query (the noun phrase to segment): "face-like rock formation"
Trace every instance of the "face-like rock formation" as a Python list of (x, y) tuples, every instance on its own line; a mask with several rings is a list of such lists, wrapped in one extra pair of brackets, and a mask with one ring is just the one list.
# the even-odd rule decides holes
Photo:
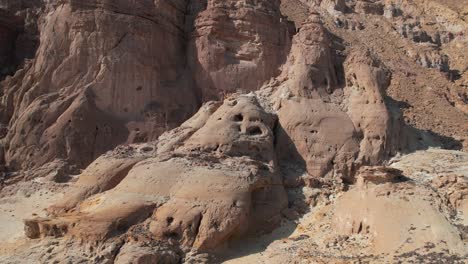
[[(383, 99), (389, 77), (382, 66), (375, 61), (370, 53), (356, 52), (349, 56), (345, 66), (351, 68), (344, 88), (339, 86), (330, 51), (325, 44), (326, 33), (318, 20), (304, 27), (297, 37), (307, 41), (307, 34), (315, 35), (314, 30), (322, 30), (322, 38), (303, 42), (298, 52), (310, 55), (296, 59), (293, 55), (287, 60), (299, 71), (268, 96), (253, 94), (231, 96), (222, 103), (210, 102), (201, 107), (198, 113), (179, 127), (162, 135), (157, 142), (135, 146), (121, 147), (99, 158), (84, 171), (75, 185), (78, 189), (62, 201), (49, 208), (50, 217), (26, 220), (26, 233), (30, 238), (64, 237), (68, 239), (81, 239), (101, 243), (116, 236), (125, 235), (127, 242), (144, 234), (145, 240), (176, 244), (184, 253), (191, 250), (210, 251), (251, 230), (267, 230), (276, 224), (288, 201), (284, 186), (289, 186), (288, 181), (281, 173), (280, 165), (304, 159), (306, 171), (311, 178), (327, 177), (352, 182), (356, 168), (366, 163), (375, 164), (387, 157), (385, 134), (392, 134), (389, 113)], [(355, 114), (370, 104), (382, 111), (368, 116)], [(318, 67), (327, 72), (326, 76), (316, 76)], [(299, 89), (288, 89), (297, 86), (298, 82), (306, 84)]]
[[(386, 90), (390, 81), (390, 75), (383, 64), (376, 60), (372, 54), (355, 50), (349, 55), (344, 63), (345, 83), (340, 83), (338, 69), (332, 54), (330, 36), (323, 26), (317, 14), (303, 24), (298, 34), (293, 38), (294, 44), (287, 65), (286, 80), (277, 91), (279, 122), (282, 128), (279, 134), (278, 147), (286, 160), (299, 160), (303, 158), (309, 174), (314, 177), (322, 177), (330, 173), (335, 173), (347, 177), (354, 174), (356, 168), (363, 164), (378, 164), (393, 153), (399, 142), (392, 142), (392, 135), (401, 129), (401, 123), (393, 121), (384, 99)], [(290, 156), (297, 151), (298, 156)], [(289, 140), (295, 143), (290, 145)]]
[[(392, 156), (431, 146), (462, 148), (466, 134), (466, 94), (463, 90), (465, 76), (464, 45), (462, 13), (435, 0), (396, 1), (326, 0), (141, 0), (64, 0), (58, 1), (24, 0), (20, 1), (0, 0), (0, 209), (11, 212), (21, 206), (4, 206), (9, 202), (23, 199), (15, 186), (40, 185), (67, 192), (44, 212), (0, 215), (0, 222), (11, 217), (25, 219), (25, 231), (34, 247), (14, 254), (49, 262), (66, 260), (79, 263), (88, 257), (99, 263), (179, 262), (215, 262), (211, 254), (247, 235), (256, 235), (285, 223), (298, 225), (301, 215), (311, 211), (315, 218), (309, 240), (301, 237), (312, 251), (321, 245), (312, 244), (331, 228), (341, 235), (351, 236), (375, 234), (377, 253), (393, 252), (406, 236), (397, 236), (385, 230), (387, 224), (396, 230), (398, 220), (406, 228), (427, 218), (435, 219), (430, 224), (449, 231), (450, 245), (460, 245), (453, 219), (434, 209), (432, 202), (447, 200), (446, 211), (464, 210), (466, 197), (464, 189), (466, 184), (461, 175), (446, 175), (413, 185), (394, 170), (382, 167)], [(434, 235), (418, 230), (418, 246), (444, 237), (437, 229)], [(396, 220), (381, 221), (381, 215), (390, 216), (386, 208), (404, 208)], [(412, 191), (420, 197), (407, 203), (399, 201)], [(424, 183), (443, 190), (437, 199)], [(360, 247), (350, 242), (348, 253)], [(456, 13), (441, 14), (447, 7)], [(4, 243), (0, 240), (0, 263)]]
[[(181, 126), (191, 131), (189, 135), (168, 147), (165, 141), (157, 145), (147, 145), (117, 149), (113, 153), (103, 156), (90, 165), (77, 182), (78, 191), (69, 195), (68, 199), (50, 208), (53, 217), (49, 219), (34, 219), (26, 222), (28, 236), (34, 238), (41, 236), (56, 236), (79, 237), (89, 240), (101, 241), (131, 228), (142, 228), (151, 235), (153, 239), (178, 241), (182, 247), (205, 250), (217, 247), (227, 240), (240, 235), (253, 228), (267, 229), (273, 226), (281, 210), (287, 206), (287, 199), (277, 167), (273, 143), (273, 126), (275, 122), (275, 116), (264, 111), (257, 101), (256, 96), (243, 96), (233, 99), (228, 99), (221, 105), (207, 104), (196, 116)], [(172, 137), (183, 134), (183, 130), (169, 132)], [(157, 154), (159, 149), (167, 149)]]

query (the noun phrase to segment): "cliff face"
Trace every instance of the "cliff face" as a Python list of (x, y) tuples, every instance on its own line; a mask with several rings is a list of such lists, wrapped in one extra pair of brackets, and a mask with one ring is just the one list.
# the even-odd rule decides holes
[[(344, 85), (343, 57), (335, 56), (337, 39), (330, 39), (326, 29), (321, 29), (320, 14), (311, 19), (309, 7), (321, 5), (339, 25), (363, 24), (358, 21), (346, 21), (339, 16), (351, 8), (363, 13), (386, 11), (385, 16), (398, 17), (401, 8), (417, 15), (418, 7), (398, 7), (392, 2), (384, 4), (357, 2), (349, 8), (340, 1), (326, 1), (319, 3), (291, 1), (140, 1), (135, 4), (124, 1), (23, 1), (17, 2), (3, 1), (1, 20), (2, 43), (0, 50), (3, 74), (1, 116), (6, 165), (13, 170), (39, 167), (55, 159), (62, 159), (79, 168), (83, 168), (104, 152), (120, 144), (152, 141), (167, 130), (175, 127), (194, 114), (204, 101), (221, 99), (229, 93), (255, 91), (277, 75), (282, 83), (288, 78), (287, 84), (301, 97), (311, 97), (311, 90), (317, 89), (320, 98)], [(464, 92), (455, 87), (447, 94), (449, 101), (463, 111)], [(454, 33), (439, 30), (432, 34), (431, 42), (451, 44)], [(394, 22), (402, 28), (403, 36), (415, 38), (415, 29), (406, 22)], [(415, 56), (423, 65), (434, 66), (436, 62), (427, 62), (427, 57)], [(440, 69), (446, 71), (451, 70), (441, 64)], [(418, 34), (429, 35), (421, 29)], [(424, 41), (420, 35), (416, 41)]]
[(189, 5), (190, 10), (189, 17), (194, 19), (192, 30), (188, 33), (189, 43), (189, 64), (194, 76), (197, 85), (201, 91), (203, 101), (217, 99), (224, 95), (238, 91), (246, 92), (258, 90), (264, 82), (279, 74), (279, 67), (285, 60), (291, 44), (290, 40), (293, 30), (288, 22), (280, 13), (278, 0), (270, 1), (263, 0), (257, 1), (221, 1), (211, 0), (201, 4), (197, 1), (192, 1)]
[[(246, 2), (206, 1), (190, 3), (186, 1), (141, 1), (134, 3), (123, 1), (53, 1), (41, 5), (41, 15), (37, 22), (40, 43), (33, 61), (25, 63), (23, 69), (3, 82), (2, 125), (8, 125), (9, 132), (5, 139), (7, 165), (14, 169), (37, 167), (57, 158), (64, 159), (81, 168), (88, 164), (101, 154), (119, 144), (127, 142), (142, 142), (156, 139), (162, 132), (178, 125), (195, 113), (202, 101), (222, 98), (223, 94), (238, 91), (249, 91), (258, 89), (264, 82), (277, 74), (279, 65), (285, 58), (289, 43), (288, 25), (279, 12), (279, 1), (264, 1), (254, 4)], [(2, 53), (12, 54), (16, 41), (13, 25), (5, 24), (6, 39)], [(7, 63), (13, 59), (5, 55), (3, 60)], [(13, 23), (13, 18), (5, 17), (6, 22)], [(7, 3), (8, 10), (17, 7)]]
[[(133, 263), (147, 258), (154, 262), (207, 261), (224, 245), (243, 236), (272, 230), (284, 221), (291, 221), (311, 210), (325, 210), (329, 216), (313, 223), (327, 226), (320, 237), (361, 235), (366, 221), (361, 219), (361, 210), (382, 211), (386, 202), (379, 198), (381, 193), (394, 191), (392, 206), (411, 189), (421, 197), (433, 195), (423, 181), (410, 185), (399, 171), (374, 166), (386, 165), (393, 156), (433, 147), (465, 149), (468, 127), (466, 83), (467, 26), (465, 13), (458, 4), (432, 0), (417, 1), (271, 0), (90, 0), (16, 1), (0, 0), (0, 186), (12, 194), (24, 184), (42, 183), (68, 193), (64, 199), (47, 204), (47, 215), (25, 217), (25, 234), (39, 243), (29, 254), (44, 261), (71, 255), (71, 261), (84, 261), (92, 256), (95, 262)], [(400, 236), (388, 243), (378, 234), (383, 232), (378, 218), (371, 212), (368, 218), (376, 233), (362, 244), (377, 241), (379, 250), (367, 253), (395, 252)], [(450, 243), (457, 246), (456, 256), (463, 254), (463, 241), (457, 240), (456, 221), (441, 221), (429, 223), (450, 230)], [(446, 239), (442, 231), (432, 236), (418, 233), (418, 246)], [(420, 202), (400, 206), (426, 208), (442, 219), (445, 212), (438, 214), (422, 197)], [(39, 252), (53, 237), (59, 239), (51, 256)], [(458, 190), (466, 190), (464, 177), (446, 175)], [(454, 205), (435, 197), (453, 217)], [(454, 198), (457, 208), (463, 208), (465, 193)], [(419, 221), (405, 219), (403, 214), (399, 214), (408, 227)], [(99, 247), (85, 254), (84, 246), (92, 244)], [(76, 245), (76, 251), (66, 252), (70, 244)], [(360, 201), (364, 193), (372, 202)], [(320, 202), (331, 204), (331, 208), (318, 206)], [(314, 252), (329, 252), (312, 246)], [(8, 261), (22, 256), (15, 253)], [(75, 182), (71, 188), (63, 182)], [(353, 258), (351, 249), (345, 253)], [(351, 206), (357, 200), (361, 206)], [(362, 182), (378, 185), (369, 187)]]

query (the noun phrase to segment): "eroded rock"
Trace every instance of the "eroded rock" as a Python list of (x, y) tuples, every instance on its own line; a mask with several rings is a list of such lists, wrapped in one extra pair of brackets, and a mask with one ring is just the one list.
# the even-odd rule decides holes
[[(463, 70), (463, 56), (446, 47), (459, 48), (464, 35), (451, 38), (461, 20), (436, 15), (444, 30), (416, 8), (422, 1), (405, 2), (397, 1), (247, 1), (109, 1), (0, 1), (0, 5), (24, 22), (24, 32), (9, 33), (5, 39), (9, 57), (15, 40), (15, 55), (35, 51), (14, 61), (19, 70), (1, 82), (0, 127), (0, 180), (2, 185), (27, 180), (46, 186), (54, 184), (66, 191), (64, 198), (48, 208), (49, 216), (25, 214), (25, 232), (35, 246), (15, 255), (45, 262), (64, 261), (201, 263), (218, 262), (212, 255), (225, 245), (246, 235), (268, 231), (282, 223), (290, 227), (302, 222), (291, 237), (281, 241), (278, 263), (293, 262), (295, 257), (311, 261), (357, 260), (376, 261), (385, 253), (414, 254), (429, 247), (451, 258), (463, 253), (463, 216), (466, 211), (466, 180), (458, 173), (437, 175), (420, 182), (384, 165), (394, 154), (439, 145), (457, 147), (462, 145), (461, 125), (446, 120), (464, 120), (454, 107), (463, 108), (463, 92), (450, 93), (448, 82), (416, 64), (441, 69), (461, 78), (451, 67)], [(438, 106), (424, 115), (426, 119), (440, 118), (430, 125), (415, 119), (432, 106)], [(436, 127), (443, 135), (421, 130)], [(414, 117), (417, 128), (406, 125)], [(36, 53), (35, 46), (39, 35), (41, 41)], [(434, 12), (434, 6), (428, 5), (427, 12)], [(8, 203), (16, 200), (7, 198), (0, 202)], [(405, 57), (412, 52), (416, 55), (411, 59)], [(10, 185), (9, 194), (17, 191)]]
[(194, 73), (194, 78), (201, 91), (204, 101), (216, 99), (225, 94), (236, 92), (247, 92), (256, 90), (262, 86), (264, 82), (279, 74), (279, 68), (286, 58), (290, 45), (290, 35), (288, 21), (282, 17), (280, 10), (280, 0), (243, 1), (223, 0), (205, 0), (200, 3), (195, 1), (189, 4), (189, 17), (193, 17), (194, 21), (193, 31), (189, 32), (189, 62)]
[[(34, 219), (26, 221), (27, 233), (30, 237), (63, 236), (79, 237), (83, 239), (100, 241), (140, 223), (151, 235), (153, 239), (164, 241), (176, 241), (185, 249), (207, 250), (215, 248), (233, 237), (237, 237), (252, 228), (261, 229), (268, 229), (275, 224), (275, 219), (286, 206), (287, 200), (277, 169), (275, 154), (273, 147), (273, 134), (274, 116), (265, 112), (258, 103), (255, 96), (240, 96), (234, 100), (228, 99), (205, 120), (202, 113), (198, 116), (204, 123), (198, 130), (186, 139), (181, 137), (180, 146), (171, 152), (164, 152), (158, 155), (138, 154), (145, 149), (133, 147), (127, 152), (122, 148), (97, 160), (84, 172), (77, 183), (79, 190), (67, 200), (50, 208), (57, 215), (47, 219)], [(185, 127), (197, 122), (191, 119)]]

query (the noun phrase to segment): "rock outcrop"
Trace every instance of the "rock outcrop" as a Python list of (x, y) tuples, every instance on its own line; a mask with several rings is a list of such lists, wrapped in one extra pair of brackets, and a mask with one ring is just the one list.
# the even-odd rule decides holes
[[(256, 90), (266, 81), (278, 74), (278, 69), (285, 57), (290, 46), (290, 35), (287, 22), (279, 13), (279, 1), (261, 1), (255, 5), (245, 2), (207, 1), (203, 2), (175, 1), (141, 1), (135, 4), (124, 1), (71, 1), (43, 3), (43, 12), (37, 25), (40, 31), (40, 44), (33, 61), (25, 64), (22, 70), (3, 82), (3, 98), (0, 110), (2, 123), (9, 126), (9, 132), (4, 140), (6, 163), (13, 170), (38, 167), (56, 158), (64, 159), (83, 169), (101, 154), (121, 143), (136, 143), (154, 140), (165, 131), (175, 127), (190, 117), (206, 99), (222, 99), (224, 95), (232, 92)], [(16, 39), (12, 36), (4, 42), (6, 53)], [(15, 6), (6, 5), (10, 10)]]
[[(279, 122), (284, 132), (278, 135), (278, 147), (284, 159), (297, 160), (304, 159), (309, 175), (316, 177), (322, 177), (330, 173), (352, 176), (360, 165), (375, 165), (390, 157), (401, 143), (393, 135), (403, 128), (402, 123), (392, 119), (388, 104), (385, 100), (385, 93), (391, 79), (390, 74), (383, 64), (376, 60), (370, 52), (351, 51), (344, 63), (345, 80), (340, 82), (338, 74), (339, 69), (332, 54), (330, 37), (318, 18), (315, 14), (308, 22), (304, 23), (294, 39), (294, 44), (284, 74), (285, 81), (277, 91)], [(300, 157), (290, 155), (296, 149)], [(289, 139), (294, 143), (290, 144)]]
[[(153, 239), (177, 241), (183, 249), (209, 250), (218, 247), (229, 239), (239, 236), (249, 230), (269, 229), (275, 224), (282, 209), (287, 206), (287, 198), (277, 166), (273, 143), (273, 128), (275, 116), (264, 111), (254, 96), (241, 96), (233, 99), (228, 99), (221, 105), (205, 105), (199, 114), (182, 125), (183, 128), (192, 130), (189, 136), (183, 137), (169, 148), (164, 140), (156, 146), (145, 145), (120, 148), (98, 159), (90, 165), (77, 182), (77, 190), (64, 201), (50, 208), (53, 217), (49, 219), (32, 219), (26, 221), (26, 234), (32, 238), (55, 236), (77, 237), (90, 241), (103, 241), (116, 234), (128, 231), (131, 237), (134, 232), (148, 232)], [(184, 134), (183, 129), (169, 132), (172, 137)]]
[[(303, 261), (322, 263), (338, 263), (358, 261), (379, 262), (416, 262), (429, 263), (442, 261), (452, 263), (463, 263), (467, 256), (466, 245), (466, 214), (462, 204), (466, 202), (466, 198), (459, 200), (466, 187), (466, 169), (468, 156), (463, 152), (432, 149), (425, 151), (420, 151), (393, 159), (390, 166), (367, 166), (360, 168), (357, 174), (357, 184), (336, 196), (330, 195), (325, 185), (303, 193), (315, 193), (315, 196), (321, 197), (310, 212), (297, 221), (298, 225), (292, 234), (272, 243), (261, 253), (238, 259), (238, 261), (252, 261), (276, 263)], [(268, 235), (249, 246), (265, 243)], [(456, 200), (464, 202), (452, 203)]]
[[(299, 259), (315, 262), (371, 261), (394, 262), (436, 257), (454, 263), (466, 257), (466, 218), (467, 204), (466, 157), (458, 152), (449, 158), (442, 154), (434, 158), (432, 150), (406, 154), (431, 147), (466, 149), (468, 125), (466, 87), (466, 18), (457, 4), (433, 0), (398, 1), (388, 0), (143, 0), (139, 1), (117, 0), (0, 0), (0, 211), (0, 230), (0, 263), (27, 261), (88, 263), (215, 263), (228, 258), (224, 251), (241, 244), (235, 255), (247, 252), (244, 244), (276, 229), (267, 242), (261, 241), (260, 249), (272, 243), (262, 256), (275, 263), (293, 262)], [(434, 167), (442, 161), (451, 164), (460, 161), (445, 171)], [(22, 225), (27, 239), (17, 231)]]
[(196, 83), (200, 90), (203, 101), (222, 98), (223, 95), (236, 92), (248, 92), (257, 90), (267, 81), (279, 74), (279, 68), (285, 60), (291, 46), (290, 39), (292, 32), (290, 24), (280, 13), (280, 0), (272, 0), (242, 1), (230, 0), (207, 0), (203, 1), (193, 1), (189, 5), (189, 18), (194, 19), (192, 31), (189, 31), (189, 47), (188, 52), (190, 68), (193, 72)]

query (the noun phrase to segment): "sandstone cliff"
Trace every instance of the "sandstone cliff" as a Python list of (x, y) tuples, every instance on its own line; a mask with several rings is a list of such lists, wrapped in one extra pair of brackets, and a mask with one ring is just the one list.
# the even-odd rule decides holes
[[(47, 190), (54, 201), (40, 201), (34, 215), (15, 209), (24, 221), (25, 237), (1, 243), (0, 260), (13, 263), (23, 258), (43, 262), (142, 263), (214, 263), (238, 256), (246, 247), (235, 247), (239, 241), (293, 225), (297, 229), (284, 236), (283, 246), (271, 241), (261, 260), (254, 254), (253, 262), (282, 263), (305, 258), (311, 262), (382, 261), (419, 260), (439, 254), (446, 260), (458, 263), (466, 254), (466, 154), (453, 151), (461, 163), (456, 163), (444, 152), (421, 151), (434, 147), (466, 151), (468, 137), (466, 7), (453, 1), (333, 0), (154, 0), (90, 0), (16, 1), (0, 0), (0, 193), (5, 209), (10, 202), (29, 204), (32, 197)], [(405, 160), (428, 159), (429, 174), (422, 176), (410, 170)], [(440, 157), (447, 164), (432, 165)], [(18, 227), (13, 213), (12, 230)]]

